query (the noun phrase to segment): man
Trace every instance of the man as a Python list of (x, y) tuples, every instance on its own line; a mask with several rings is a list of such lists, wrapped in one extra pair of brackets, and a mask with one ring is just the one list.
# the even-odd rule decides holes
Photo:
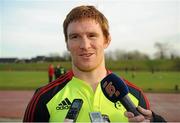
[(69, 108), (71, 104), (74, 99), (79, 98), (83, 100), (83, 104), (81, 109), (77, 118), (77, 122), (90, 122), (89, 112), (100, 112), (109, 117), (110, 122), (121, 122), (132, 121), (136, 122), (149, 121), (165, 121), (159, 116), (154, 114), (149, 108), (149, 102), (143, 94), (137, 87), (126, 81), (126, 83), (130, 91), (129, 95), (133, 102), (137, 106), (139, 105), (138, 110), (145, 115), (140, 115), (135, 117), (133, 113), (125, 111), (127, 110), (120, 104), (117, 106), (106, 98), (103, 93), (100, 86), (100, 81), (112, 71), (107, 70), (105, 66), (104, 50), (108, 47), (111, 41), (109, 30), (108, 22), (104, 15), (98, 11), (95, 7), (91, 6), (80, 6), (71, 10), (71, 12), (67, 15), (63, 25), (66, 44), (67, 48), (71, 55), (72, 61), (72, 70), (63, 75), (53, 82), (37, 90), (30, 102), (26, 110), (24, 117), (24, 121), (33, 122), (33, 121), (56, 122), (63, 122), (65, 118)]

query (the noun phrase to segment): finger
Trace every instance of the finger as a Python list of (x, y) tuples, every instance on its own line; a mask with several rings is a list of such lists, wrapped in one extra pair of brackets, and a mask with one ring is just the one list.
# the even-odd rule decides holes
[(130, 121), (128, 122), (143, 122), (145, 119), (145, 117), (141, 115), (139, 115), (132, 118), (127, 119)]
[(150, 120), (146, 120), (145, 118), (145, 120), (140, 123), (150, 123)]
[(146, 119), (142, 122), (146, 123), (150, 123), (150, 120)]
[(140, 112), (146, 116), (151, 116), (152, 114), (153, 113), (149, 110), (147, 110), (143, 108), (140, 106), (137, 107)]
[(129, 118), (133, 118), (134, 116), (135, 115), (131, 112), (129, 112), (125, 111), (124, 114), (125, 116)]

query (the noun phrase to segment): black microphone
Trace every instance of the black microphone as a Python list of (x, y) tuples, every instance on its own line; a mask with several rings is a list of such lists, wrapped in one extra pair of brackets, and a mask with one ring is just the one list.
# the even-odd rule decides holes
[(141, 114), (137, 111), (136, 107), (127, 94), (129, 93), (129, 90), (127, 86), (124, 82), (123, 80), (113, 73), (112, 73), (108, 75), (101, 81), (101, 87), (104, 94), (110, 101), (116, 103), (118, 101), (120, 101), (124, 107), (125, 107), (127, 111), (131, 112), (136, 116)]

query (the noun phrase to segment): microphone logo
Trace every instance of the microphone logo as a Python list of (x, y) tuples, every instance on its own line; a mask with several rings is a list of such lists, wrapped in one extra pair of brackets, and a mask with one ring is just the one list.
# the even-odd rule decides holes
[(117, 90), (116, 89), (114, 85), (113, 86), (112, 82), (108, 82), (106, 81), (103, 85), (103, 87), (110, 98), (111, 97), (114, 95), (117, 97), (120, 95), (120, 92)]

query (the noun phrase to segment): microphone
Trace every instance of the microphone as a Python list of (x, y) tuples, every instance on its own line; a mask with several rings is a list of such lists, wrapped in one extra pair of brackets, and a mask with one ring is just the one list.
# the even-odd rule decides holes
[(120, 101), (124, 107), (125, 107), (127, 111), (131, 112), (136, 116), (141, 114), (137, 111), (136, 107), (127, 94), (129, 93), (129, 90), (127, 86), (124, 82), (123, 80), (113, 73), (112, 73), (108, 75), (101, 81), (101, 88), (104, 94), (107, 98), (108, 99), (112, 102), (117, 103), (115, 102)]

